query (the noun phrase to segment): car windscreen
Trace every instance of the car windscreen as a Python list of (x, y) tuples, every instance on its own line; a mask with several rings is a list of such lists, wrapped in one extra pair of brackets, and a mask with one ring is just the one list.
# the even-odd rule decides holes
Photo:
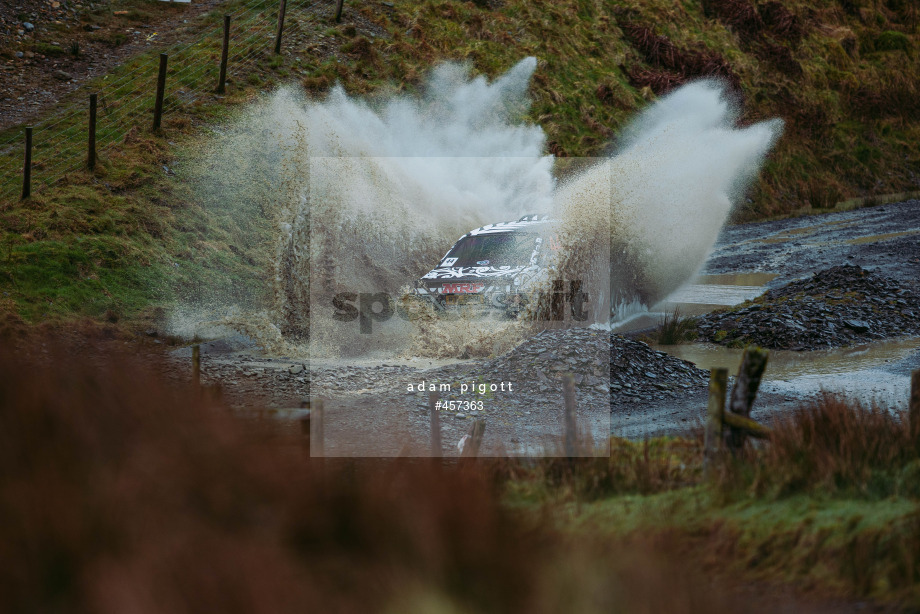
[(498, 233), (477, 235), (466, 237), (456, 244), (446, 256), (445, 260), (457, 258), (450, 266), (461, 267), (490, 266), (525, 266), (530, 264), (530, 260), (536, 246), (537, 235), (520, 233)]

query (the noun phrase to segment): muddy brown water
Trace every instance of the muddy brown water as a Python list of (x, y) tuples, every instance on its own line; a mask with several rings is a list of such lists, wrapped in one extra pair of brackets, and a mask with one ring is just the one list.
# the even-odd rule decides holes
[[(725, 227), (698, 277), (647, 312), (637, 314), (613, 329), (633, 336), (658, 324), (664, 315), (678, 307), (683, 315), (696, 315), (748, 300), (770, 289), (841, 263), (856, 264), (917, 288), (920, 284), (920, 200), (829, 214)], [(753, 417), (762, 419), (791, 410), (805, 400), (815, 398), (825, 391), (845, 394), (867, 402), (878, 402), (898, 410), (908, 403), (910, 371), (920, 368), (920, 338), (896, 338), (839, 349), (802, 352), (772, 351)], [(701, 422), (707, 401), (704, 393), (675, 402), (638, 404), (629, 415), (611, 415), (611, 431), (621, 436), (642, 437), (681, 432)], [(711, 344), (693, 343), (676, 346), (661, 346), (657, 349), (690, 361), (702, 368), (725, 367), (736, 373), (742, 351)]]
[[(843, 348), (803, 352), (771, 350), (767, 371), (760, 390), (806, 398), (812, 397), (824, 391), (843, 393), (869, 402), (874, 401), (895, 407), (906, 408), (910, 386), (908, 369), (898, 368), (920, 349), (920, 339), (915, 337), (889, 340)], [(703, 368), (726, 367), (731, 374), (737, 372), (744, 350), (709, 344), (688, 344), (676, 346), (654, 346), (659, 350), (689, 361)]]

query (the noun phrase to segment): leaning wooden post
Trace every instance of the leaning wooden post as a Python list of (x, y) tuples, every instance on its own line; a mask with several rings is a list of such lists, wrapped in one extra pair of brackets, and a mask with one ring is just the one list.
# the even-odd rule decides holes
[(153, 130), (157, 130), (160, 128), (162, 115), (164, 94), (165, 90), (165, 83), (167, 68), (168, 55), (164, 53), (160, 53), (159, 71), (157, 81), (156, 97), (155, 102), (153, 126)]
[(30, 197), (31, 193), (31, 168), (33, 127), (25, 127), (25, 150), (24, 155), (23, 178), (22, 199), (26, 199)]
[(564, 404), (564, 445), (565, 455), (570, 458), (576, 456), (577, 452), (577, 433), (574, 378), (571, 373), (566, 373), (562, 377)]
[[(752, 346), (745, 349), (740, 367), (730, 397), (728, 412), (749, 418), (751, 411), (767, 362), (769, 355), (768, 351), (756, 346)], [(745, 430), (732, 427), (725, 434), (725, 440), (729, 449), (734, 452), (742, 450), (746, 436)]]
[(440, 425), (438, 405), (439, 395), (435, 392), (429, 392), (429, 399), (430, 429), (430, 437), (431, 453), (432, 457), (438, 457), (442, 456), (441, 438), (440, 431)]
[(281, 43), (286, 7), (286, 0), (280, 0), (280, 5), (278, 19), (274, 52), (276, 54), (281, 54)]
[(324, 457), (324, 404), (321, 398), (311, 401), (310, 422), (311, 457)]
[(911, 381), (911, 393), (909, 405), (909, 414), (910, 430), (913, 441), (916, 443), (920, 442), (920, 369), (913, 371)]
[(89, 95), (89, 112), (88, 143), (87, 166), (90, 171), (94, 170), (96, 162), (96, 131), (97, 109), (97, 94), (95, 93)]
[(193, 383), (196, 387), (200, 386), (200, 345), (197, 344), (192, 347), (193, 378)]
[(725, 403), (727, 380), (727, 368), (714, 368), (711, 372), (709, 384), (709, 398), (705, 431), (705, 444), (703, 470), (704, 478), (709, 479), (712, 465), (719, 453), (722, 436), (722, 426)]
[(338, 23), (340, 22), (343, 9), (344, 0), (337, 0), (335, 16), (335, 22)]
[(219, 77), (219, 83), (217, 89), (217, 93), (221, 94), (225, 94), (225, 87), (229, 48), (230, 23), (231, 15), (225, 15), (224, 19), (223, 42), (221, 59)]
[(484, 434), (485, 426), (485, 421), (481, 419), (474, 419), (468, 434), (469, 438), (463, 447), (461, 454), (461, 458), (474, 458), (478, 456)]

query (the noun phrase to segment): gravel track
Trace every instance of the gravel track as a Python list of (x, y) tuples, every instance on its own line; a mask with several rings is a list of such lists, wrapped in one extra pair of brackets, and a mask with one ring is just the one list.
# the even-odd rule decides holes
[[(484, 454), (529, 454), (558, 451), (562, 424), (560, 373), (576, 374), (579, 424), (599, 442), (608, 433), (636, 438), (687, 432), (702, 421), (705, 412), (707, 371), (636, 342), (598, 330), (544, 331), (504, 355), (490, 360), (467, 360), (444, 364), (426, 364), (423, 360), (383, 359), (353, 364), (313, 364), (284, 357), (268, 357), (244, 340), (217, 342), (203, 347), (202, 374), (204, 382), (220, 382), (231, 401), (242, 408), (257, 406), (296, 407), (304, 396), (325, 397), (329, 416), (326, 428), (328, 454), (379, 456), (428, 453), (430, 426), (426, 392), (406, 389), (421, 382), (452, 385), (452, 392), (440, 395), (446, 400), (464, 401), (479, 397), (458, 393), (459, 384), (512, 382), (513, 392), (496, 391), (485, 398), (484, 411), (440, 412), (444, 455), (458, 455), (456, 444), (468, 430), (472, 417), (486, 420)], [(724, 229), (702, 273), (767, 272), (778, 276), (766, 286), (778, 297), (784, 296), (780, 287), (799, 279), (787, 292), (818, 288), (812, 274), (844, 263), (857, 264), (869, 272), (858, 274), (877, 284), (894, 302), (911, 299), (920, 288), (920, 200), (842, 213), (733, 226)], [(818, 392), (760, 394), (752, 417), (766, 421)], [(177, 377), (187, 377), (190, 349), (173, 351)], [(895, 366), (901, 373), (920, 363), (920, 343), (917, 350)], [(859, 320), (865, 305), (854, 300), (851, 314), (841, 310), (834, 317)], [(604, 389), (604, 356), (609, 356), (610, 394)], [(855, 336), (830, 342), (862, 340), (855, 328), (843, 327)], [(833, 275), (852, 275), (857, 268), (838, 269)], [(812, 345), (826, 344), (818, 334)], [(892, 332), (890, 327), (878, 329), (883, 336)]]

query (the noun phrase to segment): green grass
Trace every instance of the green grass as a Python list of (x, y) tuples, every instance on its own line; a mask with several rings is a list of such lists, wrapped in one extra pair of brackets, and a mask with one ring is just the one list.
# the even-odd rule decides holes
[(32, 45), (32, 51), (49, 57), (59, 57), (67, 54), (69, 52), (60, 45), (53, 45), (48, 43), (38, 42)]
[(655, 535), (665, 536), (675, 548), (681, 541), (693, 558), (706, 562), (720, 573), (755, 581), (792, 584), (803, 590), (813, 590), (861, 599), (869, 598), (911, 604), (920, 604), (920, 580), (917, 576), (916, 549), (920, 544), (920, 507), (915, 500), (896, 498), (875, 502), (852, 500), (824, 499), (805, 494), (779, 500), (748, 499), (725, 504), (704, 487), (695, 487), (646, 496), (626, 495), (586, 504), (565, 506), (558, 513), (558, 522), (563, 527), (574, 532), (618, 538)]
[(676, 345), (691, 342), (697, 338), (697, 325), (696, 318), (681, 316), (679, 308), (675, 308), (673, 312), (665, 315), (662, 319), (660, 325), (652, 334), (650, 341), (663, 345)]
[[(0, 184), (0, 268), (0, 311), (12, 312), (29, 323), (85, 317), (143, 323), (151, 313), (180, 299), (250, 301), (264, 291), (265, 258), (252, 246), (263, 236), (252, 226), (242, 229), (234, 220), (202, 206), (182, 181), (164, 170), (176, 164), (198, 142), (200, 126), (229, 117), (237, 104), (248, 100), (255, 90), (240, 83), (231, 86), (221, 104), (206, 94), (183, 105), (182, 92), (200, 88), (202, 81), (217, 80), (217, 69), (189, 70), (188, 65), (214, 58), (220, 43), (206, 40), (201, 44), (172, 52), (163, 131), (154, 135), (149, 128), (156, 64), (156, 51), (135, 57), (84, 88), (100, 94), (97, 140), (99, 163), (94, 173), (76, 167), (58, 181), (47, 181), (85, 156), (85, 119), (81, 113), (58, 123), (46, 132), (36, 123), (33, 157), (33, 197), (26, 201), (16, 200), (21, 178), (5, 174)], [(273, 80), (278, 61), (252, 63), (250, 74), (262, 84)], [(21, 152), (16, 147), (0, 155), (0, 163), (14, 169)], [(257, 43), (254, 38), (234, 51), (238, 55), (251, 54)], [(201, 29), (217, 23), (218, 16), (205, 16)], [(134, 11), (128, 18), (144, 21), (147, 13)], [(158, 3), (146, 2), (143, 10), (159, 10)], [(17, 132), (6, 130), (1, 138)]]
[[(0, 307), (13, 310), (27, 322), (58, 321), (78, 316), (114, 320), (142, 318), (149, 309), (188, 297), (206, 301), (218, 297), (237, 299), (244, 303), (262, 291), (260, 279), (265, 261), (247, 245), (258, 235), (252, 227), (241, 231), (232, 219), (209, 213), (163, 171), (164, 163), (172, 164), (165, 139), (150, 134), (130, 138), (112, 158), (105, 160), (93, 175), (82, 170), (71, 174), (66, 182), (41, 191), (32, 199), (5, 206), (0, 213)], [(197, 293), (200, 286), (208, 288), (211, 296)], [(249, 235), (249, 240), (240, 239), (241, 233)], [(181, 143), (183, 135), (172, 135)]]
[[(826, 209), (847, 198), (915, 189), (918, 182), (909, 167), (919, 161), (917, 114), (913, 106), (894, 103), (909, 99), (912, 86), (901, 79), (902, 70), (915, 75), (920, 67), (912, 50), (918, 36), (911, 11), (875, 8), (884, 19), (866, 21), (840, 10), (836, 2), (827, 1), (814, 5), (791, 1), (783, 3), (804, 25), (800, 43), (769, 38), (772, 42), (788, 49), (803, 74), (794, 76), (759, 56), (760, 50), (716, 16), (706, 16), (697, 3), (627, 2), (619, 5), (597, 2), (561, 2), (550, 5), (508, 1), (498, 11), (441, 1), (396, 2), (384, 21), (393, 39), (373, 41), (371, 48), (387, 62), (365, 62), (374, 69), (368, 79), (352, 64), (339, 70), (339, 77), (351, 91), (366, 92), (381, 80), (412, 88), (434, 60), (469, 59), (483, 73), (495, 76), (525, 55), (535, 55), (540, 61), (533, 88), (534, 104), (529, 117), (546, 129), (550, 148), (559, 155), (588, 156), (601, 154), (619, 127), (655, 93), (630, 85), (631, 69), (659, 70), (623, 37), (621, 27), (626, 22), (649, 26), (656, 34), (668, 36), (681, 51), (701, 47), (725, 59), (737, 75), (746, 100), (745, 121), (776, 115), (787, 119), (787, 130), (748, 203), (737, 214), (737, 219), (753, 219), (800, 210), (803, 205)], [(850, 38), (871, 37), (873, 51), (855, 59), (846, 51)], [(368, 5), (364, 16), (381, 15)]]
[(551, 513), (560, 529), (576, 533), (625, 540), (659, 540), (694, 560), (739, 580), (784, 583), (856, 599), (869, 598), (920, 606), (920, 446), (909, 434), (907, 415), (827, 396), (775, 421), (770, 441), (744, 451), (736, 458), (723, 457), (715, 462), (711, 481), (702, 480), (702, 438), (662, 438), (640, 442), (612, 438), (610, 459), (543, 459), (524, 471), (512, 465), (506, 491), (509, 506)]

